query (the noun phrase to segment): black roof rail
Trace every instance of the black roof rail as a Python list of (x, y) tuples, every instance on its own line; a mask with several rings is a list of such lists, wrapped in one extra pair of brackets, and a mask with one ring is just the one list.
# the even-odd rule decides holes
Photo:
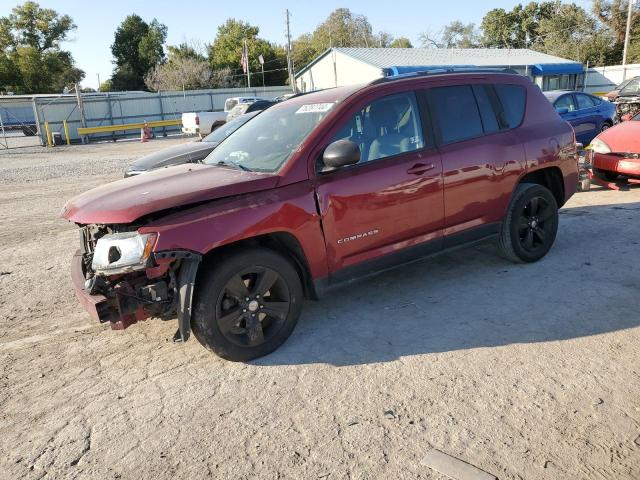
[(410, 72), (394, 75), (385, 76), (374, 80), (368, 83), (368, 85), (373, 85), (410, 78), (416, 78), (430, 76), (434, 76), (457, 73), (489, 73), (512, 74), (518, 74), (518, 72), (511, 68), (505, 68), (499, 67), (495, 68), (455, 67), (443, 67), (420, 71)]

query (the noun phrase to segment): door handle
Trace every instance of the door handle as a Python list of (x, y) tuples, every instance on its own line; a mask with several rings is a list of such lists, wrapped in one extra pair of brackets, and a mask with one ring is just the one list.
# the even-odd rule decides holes
[(436, 164), (432, 163), (426, 164), (422, 163), (418, 163), (413, 166), (407, 170), (408, 175), (409, 174), (418, 175), (422, 175), (428, 171), (434, 169)]

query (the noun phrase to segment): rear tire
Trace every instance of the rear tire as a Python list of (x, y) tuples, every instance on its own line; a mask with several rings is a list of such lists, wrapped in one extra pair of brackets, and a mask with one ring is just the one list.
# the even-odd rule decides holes
[(193, 332), (199, 342), (222, 358), (232, 361), (247, 361), (269, 354), (283, 344), (293, 331), (300, 315), (303, 301), (303, 291), (299, 275), (289, 260), (270, 250), (264, 249), (249, 249), (234, 253), (218, 260), (213, 268), (198, 280), (192, 323)]
[(517, 187), (510, 204), (502, 226), (498, 242), (500, 253), (505, 258), (515, 263), (534, 262), (545, 256), (553, 245), (557, 233), (558, 223), (558, 208), (556, 200), (552, 193), (545, 187), (539, 184), (523, 183)]

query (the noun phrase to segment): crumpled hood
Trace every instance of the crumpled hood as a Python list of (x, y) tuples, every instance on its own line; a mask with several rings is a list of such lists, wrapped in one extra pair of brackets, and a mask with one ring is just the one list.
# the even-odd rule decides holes
[(153, 153), (140, 158), (131, 165), (127, 170), (144, 171), (149, 170), (165, 166), (198, 161), (202, 159), (210, 153), (218, 144), (218, 142), (191, 142), (183, 144), (176, 145)]
[(241, 171), (229, 167), (213, 166), (201, 164), (186, 164), (150, 172), (145, 174), (123, 179), (95, 188), (73, 198), (66, 203), (61, 213), (62, 217), (70, 221), (81, 224), (126, 224), (151, 213), (204, 201), (274, 188), (280, 178), (274, 174)]
[(605, 142), (610, 148), (612, 152), (619, 153), (640, 153), (640, 121), (630, 120), (616, 125), (599, 134), (597, 138)]

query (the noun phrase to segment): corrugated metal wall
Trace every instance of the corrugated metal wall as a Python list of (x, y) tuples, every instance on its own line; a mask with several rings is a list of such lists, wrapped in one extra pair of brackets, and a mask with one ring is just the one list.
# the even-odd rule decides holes
[[(82, 94), (83, 109), (87, 127), (117, 124), (124, 124), (145, 121), (179, 119), (184, 112), (197, 111), (223, 110), (225, 100), (230, 97), (243, 96), (252, 96), (269, 99), (292, 92), (289, 86), (249, 89), (243, 88), (161, 92), (157, 93), (141, 92), (90, 94)], [(80, 113), (76, 97), (72, 95), (61, 95), (56, 97), (44, 96), (37, 96), (32, 99), (0, 97), (0, 105), (9, 108), (11, 104), (20, 102), (21, 106), (26, 101), (33, 106), (37, 116), (38, 130), (42, 143), (46, 145), (46, 137), (44, 123), (48, 121), (51, 132), (63, 132), (63, 120), (67, 121), (71, 141), (80, 141), (77, 128), (82, 127)], [(91, 140), (138, 135), (135, 131), (121, 131), (114, 134), (92, 135)], [(156, 134), (179, 132), (180, 126), (156, 128)]]

